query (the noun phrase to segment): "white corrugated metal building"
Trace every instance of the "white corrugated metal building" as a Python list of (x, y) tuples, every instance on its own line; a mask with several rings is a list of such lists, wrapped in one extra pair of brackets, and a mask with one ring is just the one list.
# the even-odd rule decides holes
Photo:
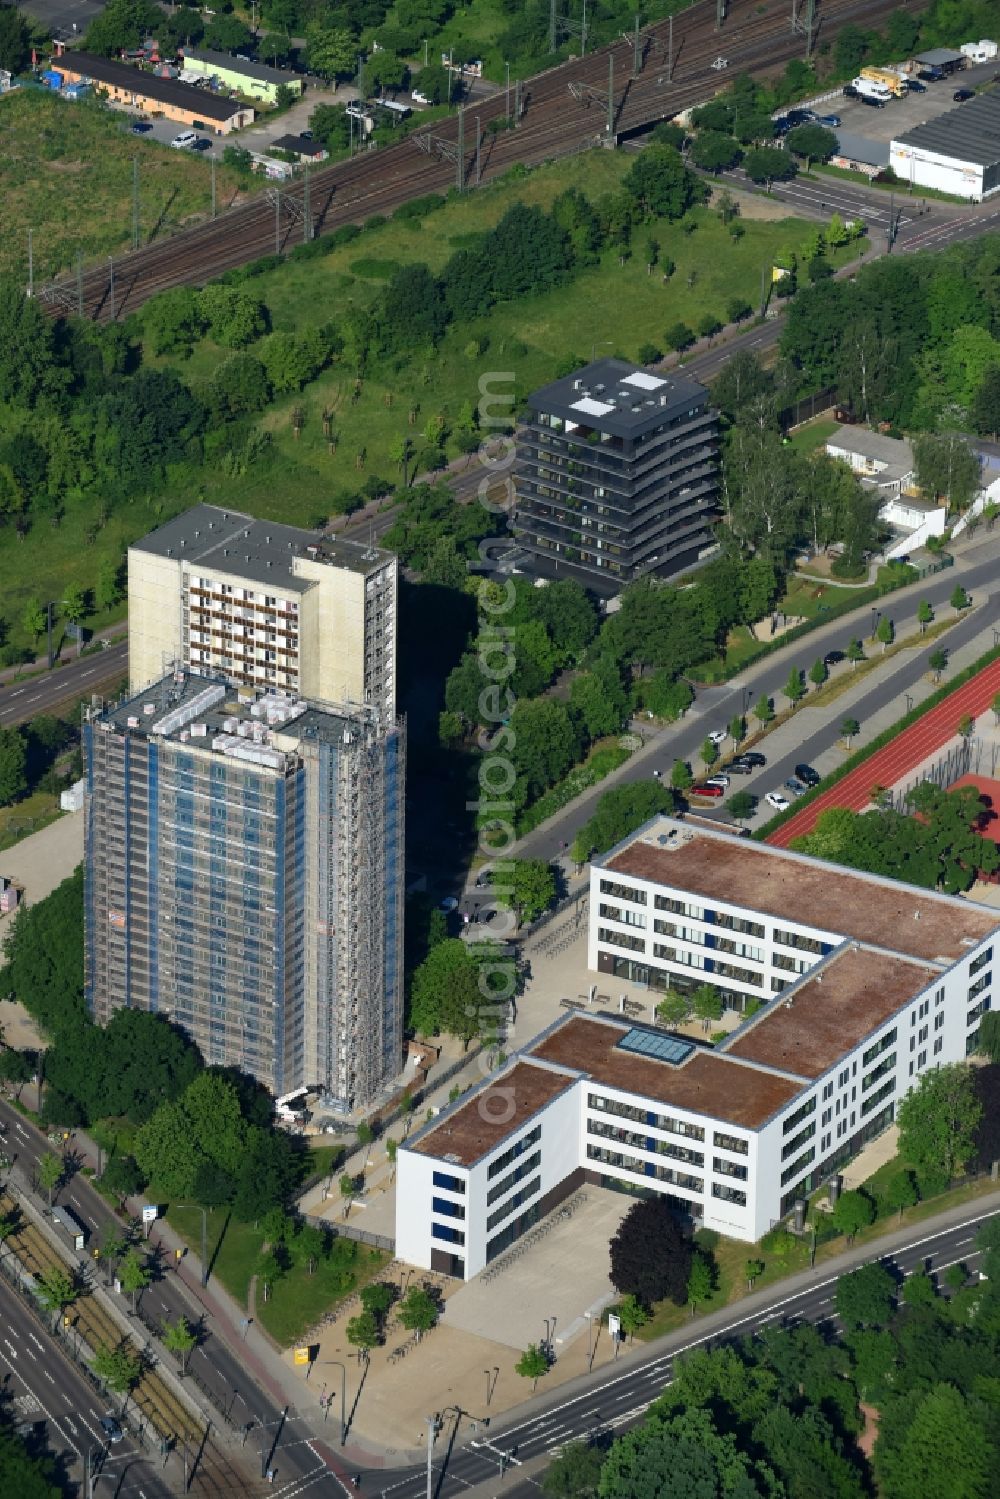
[(972, 201), (979, 201), (1000, 191), (1000, 89), (993, 88), (892, 140), (890, 147), (890, 166), (901, 180), (915, 187), (935, 189)]

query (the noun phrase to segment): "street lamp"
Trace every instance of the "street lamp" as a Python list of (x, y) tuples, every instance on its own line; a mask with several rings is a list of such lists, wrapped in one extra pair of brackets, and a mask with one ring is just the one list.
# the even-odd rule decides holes
[[(341, 1405), (340, 1428), (340, 1446), (344, 1446), (346, 1442), (346, 1368), (344, 1364), (338, 1361), (324, 1359), (323, 1364), (329, 1364), (339, 1369), (341, 1373)], [(332, 1396), (327, 1400), (325, 1408), (327, 1416)]]
[(873, 641), (875, 639), (876, 631), (880, 615), (878, 607), (872, 606), (872, 632), (871, 637)]
[(510, 61), (504, 63), (506, 71), (505, 100), (505, 117), (509, 122), (510, 116)]

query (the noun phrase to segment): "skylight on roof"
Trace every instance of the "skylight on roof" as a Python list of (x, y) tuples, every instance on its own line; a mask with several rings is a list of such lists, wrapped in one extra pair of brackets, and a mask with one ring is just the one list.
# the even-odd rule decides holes
[(622, 379), (622, 384), (631, 385), (644, 390), (656, 390), (668, 383), (662, 378), (656, 377), (640, 370)]
[(603, 416), (615, 410), (613, 404), (597, 401), (585, 397), (572, 403), (571, 409), (592, 416)]
[(665, 1062), (679, 1065), (694, 1049), (693, 1043), (672, 1036), (639, 1029), (632, 1029), (617, 1043), (617, 1049)]

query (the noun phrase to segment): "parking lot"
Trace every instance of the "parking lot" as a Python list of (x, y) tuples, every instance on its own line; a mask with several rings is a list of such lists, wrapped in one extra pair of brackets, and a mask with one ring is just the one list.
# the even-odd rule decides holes
[(950, 110), (963, 107), (954, 102), (953, 95), (958, 88), (975, 88), (991, 81), (1000, 71), (1000, 60), (987, 64), (962, 70), (938, 82), (926, 82), (924, 92), (912, 92), (900, 98), (893, 98), (882, 108), (868, 106), (855, 99), (833, 97), (814, 107), (817, 114), (838, 114), (841, 119), (841, 129), (853, 135), (863, 136), (870, 140), (889, 142), (913, 128)]

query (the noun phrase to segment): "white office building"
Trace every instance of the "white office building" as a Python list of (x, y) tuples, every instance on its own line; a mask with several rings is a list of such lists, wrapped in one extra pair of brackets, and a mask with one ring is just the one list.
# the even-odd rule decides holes
[(583, 1182), (662, 1194), (697, 1224), (740, 1240), (755, 1242), (809, 1192), (892, 1121), (898, 1101), (929, 1068), (965, 1058), (976, 1044), (980, 1016), (991, 1004), (996, 915), (985, 907), (666, 818), (657, 818), (592, 866), (588, 963), (591, 969), (662, 991), (711, 983), (738, 1009), (757, 1001), (736, 1031), (715, 1047), (620, 1018), (571, 1010), (476, 1090), (411, 1138), (398, 1154), (396, 1250), (402, 1260), (469, 1280)]

